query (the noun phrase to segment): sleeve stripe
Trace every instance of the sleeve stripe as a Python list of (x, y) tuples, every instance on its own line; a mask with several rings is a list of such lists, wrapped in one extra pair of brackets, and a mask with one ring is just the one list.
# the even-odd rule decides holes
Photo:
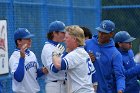
[(92, 72), (93, 73), (97, 72), (96, 71), (95, 68)]
[(63, 58), (64, 61), (66, 65), (66, 69), (67, 71), (69, 67), (68, 62), (66, 59), (67, 58)]
[(50, 66), (50, 70), (52, 71), (53, 66), (53, 62)]

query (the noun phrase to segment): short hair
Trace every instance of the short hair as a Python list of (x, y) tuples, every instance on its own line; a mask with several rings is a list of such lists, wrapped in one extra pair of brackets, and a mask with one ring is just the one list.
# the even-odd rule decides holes
[(18, 45), (17, 40), (21, 40), (20, 41), (23, 39), (18, 39), (16, 40), (15, 41), (16, 47), (18, 47)]
[(54, 36), (53, 33), (54, 32), (51, 32), (47, 33), (47, 38), (50, 40), (52, 40)]
[(79, 46), (81, 46), (85, 45), (85, 39), (84, 32), (80, 27), (76, 25), (71, 25), (73, 26), (67, 26), (66, 28), (66, 32), (70, 33), (68, 34), (75, 37), (77, 41)]
[(90, 40), (92, 38), (92, 34), (89, 28), (82, 26), (79, 27), (82, 28), (84, 32), (85, 37), (89, 37)]
[[(47, 32), (47, 37), (49, 40), (53, 40), (54, 37), (53, 32), (49, 32), (48, 34)], [(59, 33), (58, 31), (54, 31), (54, 32)]]

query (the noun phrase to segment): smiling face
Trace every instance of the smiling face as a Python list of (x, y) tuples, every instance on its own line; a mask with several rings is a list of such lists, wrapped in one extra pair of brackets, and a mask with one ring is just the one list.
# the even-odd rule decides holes
[(72, 26), (68, 26), (66, 27), (66, 31), (65, 38), (64, 38), (67, 48), (71, 51), (76, 48), (82, 46), (84, 46), (85, 42), (84, 44), (85, 40), (84, 42), (85, 39), (84, 32), (79, 26), (75, 25), (70, 25)]
[(66, 32), (53, 32), (54, 37), (53, 40), (57, 42), (63, 42), (64, 41), (65, 33)]
[(109, 43), (110, 39), (111, 37), (112, 39), (113, 33), (114, 32), (109, 33), (101, 32), (99, 30), (98, 35), (98, 40), (99, 44), (104, 44)]
[(130, 42), (121, 42), (123, 43), (118, 43), (119, 46), (122, 50), (127, 51), (132, 48), (132, 43)]
[(16, 47), (20, 48), (24, 45), (27, 44), (27, 48), (30, 48), (31, 46), (32, 41), (29, 37), (28, 39), (23, 39), (17, 40), (17, 42), (18, 46)]
[(70, 51), (74, 49), (75, 49), (76, 45), (77, 47), (77, 42), (75, 37), (68, 34), (70, 33), (66, 32), (64, 40), (67, 47)]

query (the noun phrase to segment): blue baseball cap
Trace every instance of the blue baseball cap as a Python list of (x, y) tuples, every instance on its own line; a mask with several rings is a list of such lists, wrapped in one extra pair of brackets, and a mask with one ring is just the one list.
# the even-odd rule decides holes
[(137, 38), (135, 38), (131, 36), (130, 35), (127, 31), (120, 31), (115, 34), (114, 39), (115, 43), (122, 42), (131, 42), (136, 39)]
[(28, 29), (24, 28), (19, 28), (15, 31), (14, 36), (14, 40), (23, 39), (33, 38), (31, 37), (35, 36), (29, 32)]
[(61, 32), (65, 32), (65, 24), (61, 21), (55, 21), (51, 23), (50, 22), (49, 28), (49, 32), (53, 32), (56, 31)]
[(101, 32), (109, 33), (113, 31), (114, 31), (115, 27), (115, 25), (112, 21), (108, 20), (103, 20), (100, 25), (100, 26), (95, 29)]

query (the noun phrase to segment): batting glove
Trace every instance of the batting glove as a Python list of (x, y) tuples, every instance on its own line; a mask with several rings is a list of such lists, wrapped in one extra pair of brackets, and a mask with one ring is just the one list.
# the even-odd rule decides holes
[(52, 56), (62, 56), (60, 55), (64, 52), (65, 48), (63, 45), (59, 44), (58, 44), (54, 50), (54, 53), (53, 51)]

